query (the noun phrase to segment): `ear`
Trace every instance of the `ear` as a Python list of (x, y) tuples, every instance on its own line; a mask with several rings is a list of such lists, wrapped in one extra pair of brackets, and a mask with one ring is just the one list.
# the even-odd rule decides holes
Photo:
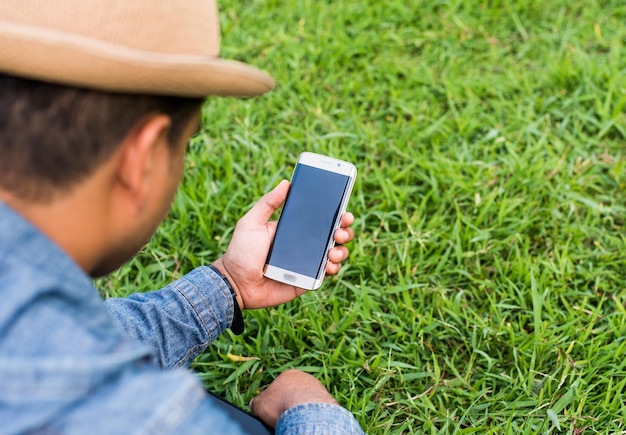
[(169, 116), (162, 114), (150, 115), (138, 122), (132, 130), (125, 137), (120, 148), (115, 181), (117, 186), (136, 209), (142, 209), (150, 192), (152, 181), (152, 176), (159, 153), (167, 149), (167, 135), (171, 126), (171, 120)]

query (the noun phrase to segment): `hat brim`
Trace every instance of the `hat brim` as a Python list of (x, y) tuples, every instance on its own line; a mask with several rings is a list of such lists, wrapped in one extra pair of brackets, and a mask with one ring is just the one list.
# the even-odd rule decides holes
[(90, 38), (67, 34), (52, 30), (0, 21), (0, 65), (4, 73), (50, 82), (115, 92), (151, 94), (201, 98), (212, 95), (246, 97), (260, 95), (269, 91), (274, 87), (274, 80), (267, 74), (254, 67), (236, 61), (226, 60), (219, 57), (149, 52), (111, 44)]

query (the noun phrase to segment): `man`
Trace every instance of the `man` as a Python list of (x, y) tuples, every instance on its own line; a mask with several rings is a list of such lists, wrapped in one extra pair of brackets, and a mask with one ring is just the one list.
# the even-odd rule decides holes
[[(275, 228), (268, 218), (284, 201), (290, 184), (284, 181), (267, 194), (239, 221), (226, 254), (209, 267), (200, 267), (160, 291), (102, 302), (90, 279), (113, 271), (145, 244), (165, 215), (181, 178), (186, 141), (197, 130), (202, 99), (209, 95), (254, 96), (271, 90), (273, 79), (249, 66), (220, 59), (218, 17), (213, 1), (77, 0), (54, 1), (4, 0), (0, 5), (0, 308), (0, 433), (239, 433), (239, 427), (208, 398), (197, 378), (184, 368), (228, 327), (241, 333), (241, 309), (254, 309), (285, 303), (304, 291), (263, 278), (261, 270)], [(316, 378), (295, 369), (282, 374), (250, 404), (253, 412), (280, 433), (362, 433), (354, 418), (339, 405)], [(336, 273), (349, 252), (338, 245), (330, 252), (327, 272)], [(334, 239), (340, 245), (353, 239), (351, 214), (346, 214)]]

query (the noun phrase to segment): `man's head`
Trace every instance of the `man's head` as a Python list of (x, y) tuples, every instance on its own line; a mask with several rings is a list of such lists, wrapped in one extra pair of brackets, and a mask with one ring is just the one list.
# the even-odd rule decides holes
[(61, 246), (90, 274), (99, 275), (111, 271), (136, 252), (149, 238), (167, 211), (181, 177), (185, 144), (197, 128), (202, 98), (212, 95), (251, 96), (266, 92), (273, 87), (273, 79), (255, 68), (219, 58), (219, 22), (214, 0), (165, 0), (157, 2), (142, 0), (70, 0), (39, 2), (36, 7), (24, 0), (5, 0), (0, 5), (0, 172), (0, 199), (15, 208)]
[(102, 275), (118, 267), (144, 245), (165, 215), (181, 178), (185, 145), (192, 133), (197, 130), (202, 100), (198, 98), (121, 94), (40, 82), (0, 74), (0, 198), (23, 213), (42, 229), (51, 228), (48, 235), (72, 253), (77, 246), (74, 236), (80, 237), (80, 241), (90, 241), (94, 249), (76, 258), (80, 262), (90, 254), (97, 254), (90, 260), (81, 262), (92, 275)]

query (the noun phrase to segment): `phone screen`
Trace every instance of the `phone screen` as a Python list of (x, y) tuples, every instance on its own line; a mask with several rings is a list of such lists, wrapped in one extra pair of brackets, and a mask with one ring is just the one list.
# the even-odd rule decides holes
[(326, 248), (333, 235), (334, 225), (340, 211), (344, 194), (349, 185), (350, 179), (347, 175), (336, 173), (302, 164), (298, 164), (295, 168), (289, 194), (282, 211), (272, 247), (268, 257), (268, 263), (279, 268), (295, 272), (310, 277), (316, 277), (321, 274), (326, 263)]

